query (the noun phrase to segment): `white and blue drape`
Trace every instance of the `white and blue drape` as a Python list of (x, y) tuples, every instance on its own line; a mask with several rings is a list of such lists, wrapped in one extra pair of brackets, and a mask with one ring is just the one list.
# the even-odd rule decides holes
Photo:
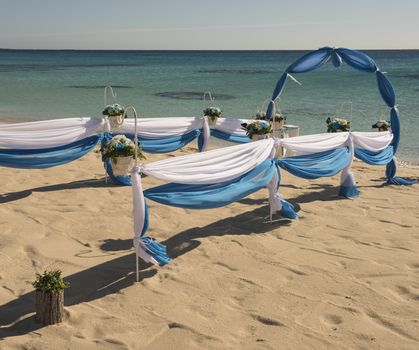
[(102, 140), (102, 134), (97, 134), (97, 130), (103, 129), (104, 121), (102, 118), (69, 118), (63, 119), (13, 124), (0, 125), (0, 166), (18, 168), (41, 169), (56, 166), (70, 162), (81, 157), (93, 149)]
[[(165, 248), (145, 235), (145, 228), (148, 223), (145, 201), (144, 197), (166, 205), (195, 209), (217, 208), (241, 199), (266, 186), (269, 191), (269, 199), (272, 211), (277, 211), (284, 216), (294, 219), (296, 215), (291, 204), (280, 198), (277, 192), (279, 185), (279, 170), (274, 157), (276, 145), (274, 139), (267, 139), (248, 144), (233, 146), (201, 153), (178, 157), (141, 165), (134, 167), (131, 173), (132, 182), (134, 217), (134, 245), (139, 256), (146, 261), (160, 265), (166, 264), (169, 260), (165, 253)], [(167, 184), (148, 189), (143, 192), (140, 173), (168, 182)]]
[(280, 167), (296, 176), (307, 179), (315, 179), (320, 177), (333, 176), (341, 171), (341, 183), (339, 195), (346, 197), (355, 197), (359, 194), (351, 168), (354, 157), (361, 155), (371, 155), (376, 163), (381, 156), (383, 161), (386, 161), (385, 157), (392, 148), (391, 144), (393, 139), (392, 132), (343, 132), (341, 133), (327, 133), (301, 136), (277, 140), (278, 144), (287, 150), (295, 152), (298, 156), (279, 159), (278, 164)]
[[(146, 236), (144, 227), (147, 220), (145, 198), (166, 205), (194, 209), (204, 209), (221, 207), (238, 200), (264, 187), (268, 187), (271, 213), (279, 212), (282, 216), (294, 220), (297, 216), (294, 206), (278, 194), (280, 183), (280, 168), (296, 176), (307, 179), (332, 176), (341, 173), (341, 184), (339, 194), (346, 197), (354, 197), (359, 194), (351, 168), (356, 149), (365, 154), (385, 154), (391, 146), (393, 136), (391, 132), (344, 132), (332, 134), (328, 133), (295, 137), (283, 139), (267, 139), (245, 144), (205, 152), (167, 159), (161, 161), (140, 165), (134, 168), (131, 175), (133, 185), (134, 211), (134, 244), (140, 257), (149, 262), (162, 265), (168, 262), (167, 256), (163, 253), (165, 248)], [(140, 173), (168, 182), (168, 183), (142, 191)], [(277, 159), (273, 158), (279, 147), (295, 152), (297, 156)]]
[[(207, 117), (178, 117), (172, 118), (168, 118), (144, 118), (138, 119), (138, 137), (140, 145), (143, 151), (151, 153), (168, 153), (179, 149), (198, 138), (198, 147), (201, 152), (206, 150), (210, 136), (236, 143), (248, 143), (250, 140), (240, 124), (250, 121), (245, 119), (225, 118), (218, 118), (217, 122), (213, 125), (209, 126)], [(133, 119), (125, 119), (123, 125), (117, 128), (113, 129), (113, 133), (106, 132), (102, 142), (109, 142), (114, 134), (121, 133), (132, 139), (134, 138), (135, 124)], [(106, 161), (104, 165), (108, 175), (113, 182), (122, 185), (131, 185), (131, 178), (128, 176), (114, 176), (110, 161)], [(109, 124), (106, 130), (110, 130)]]
[(343, 48), (324, 47), (308, 53), (296, 61), (287, 68), (277, 83), (267, 110), (267, 117), (271, 119), (274, 108), (274, 101), (280, 96), (284, 89), (288, 78), (294, 79), (290, 74), (297, 74), (312, 71), (319, 68), (326, 63), (331, 61), (335, 67), (340, 67), (343, 61), (350, 66), (361, 71), (375, 74), (379, 91), (383, 100), (390, 109), (390, 113), (391, 129), (394, 137), (391, 144), (388, 149), (377, 152), (358, 149), (355, 153), (356, 157), (370, 164), (377, 165), (386, 164), (386, 175), (388, 183), (400, 185), (410, 185), (414, 182), (396, 176), (397, 166), (397, 161), (395, 156), (400, 140), (400, 121), (399, 112), (397, 107), (395, 93), (390, 81), (377, 66), (372, 58), (360, 51)]

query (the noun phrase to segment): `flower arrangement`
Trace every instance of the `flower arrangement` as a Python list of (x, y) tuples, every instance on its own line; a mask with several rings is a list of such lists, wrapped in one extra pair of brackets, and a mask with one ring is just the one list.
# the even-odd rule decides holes
[(44, 271), (43, 275), (36, 273), (36, 280), (32, 284), (34, 288), (38, 291), (43, 291), (41, 292), (49, 293), (58, 292), (69, 287), (70, 287), (70, 283), (63, 280), (61, 276), (62, 271), (58, 270), (53, 270), (49, 271)]
[[(102, 160), (105, 161), (111, 159), (116, 165), (117, 161), (117, 158), (122, 157), (134, 157), (135, 153), (135, 145), (133, 141), (132, 141), (124, 135), (116, 135), (103, 147), (102, 152)], [(140, 159), (146, 159), (140, 147), (138, 145), (137, 154)]]
[(331, 119), (330, 117), (326, 119), (327, 127), (327, 132), (331, 133), (340, 132), (345, 132), (350, 131), (351, 123), (351, 122), (346, 120), (342, 118), (337, 118)]
[(373, 123), (372, 128), (377, 128), (379, 132), (380, 131), (388, 131), (391, 125), (392, 124), (388, 121), (384, 120), (379, 120), (374, 124)]
[(216, 107), (209, 107), (205, 109), (204, 108), (203, 114), (204, 112), (204, 115), (210, 118), (211, 122), (215, 123), (219, 117), (222, 117), (223, 113), (223, 112), (220, 108)]
[[(286, 120), (286, 116), (283, 115), (279, 113), (277, 113), (276, 112), (275, 117), (269, 120), (269, 122), (272, 122), (273, 119), (276, 121), (274, 122), (280, 123)], [(258, 111), (252, 118), (252, 119), (259, 120), (265, 120), (266, 116), (266, 113), (261, 111)]]
[(109, 105), (106, 106), (102, 113), (104, 115), (108, 115), (106, 116), (113, 117), (123, 115), (125, 111), (125, 107), (116, 103), (115, 104)]
[(252, 119), (259, 120), (264, 120), (266, 116), (266, 113), (261, 111), (258, 111), (252, 118)]
[(243, 123), (241, 124), (242, 128), (246, 131), (247, 136), (251, 139), (252, 139), (254, 135), (265, 135), (271, 133), (272, 133), (272, 125), (266, 121), (260, 120), (258, 120), (251, 123)]
[(283, 115), (279, 113), (276, 113), (274, 118), (271, 119), (271, 122), (273, 119), (276, 123), (280, 123), (280, 124), (286, 121), (286, 116)]

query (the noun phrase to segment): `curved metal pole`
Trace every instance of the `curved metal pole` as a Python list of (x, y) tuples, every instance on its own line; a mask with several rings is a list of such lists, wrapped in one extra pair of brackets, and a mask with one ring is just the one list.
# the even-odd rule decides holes
[(205, 91), (203, 97), (203, 108), (205, 108), (206, 97), (208, 94), (209, 98), (209, 101), (213, 102), (216, 99), (212, 97), (211, 91)]
[[(134, 134), (134, 139), (135, 151), (134, 149), (135, 165), (137, 166), (139, 165), (138, 156), (138, 122), (137, 124), (138, 115), (136, 110), (132, 105), (128, 105), (125, 109), (123, 116), (124, 120), (127, 114), (128, 114), (128, 110), (132, 110), (134, 114), (134, 120), (135, 124), (134, 129), (135, 127)], [(136, 268), (136, 281), (139, 282), (139, 261), (138, 250), (139, 249), (135, 248)]]
[(115, 101), (117, 97), (117, 94), (115, 93), (110, 85), (107, 85), (104, 90), (104, 105), (106, 108), (107, 104), (107, 91), (110, 90), (111, 94), (111, 95), (114, 100)]
[(136, 110), (132, 105), (127, 105), (123, 114), (123, 119), (125, 119), (130, 109), (133, 111), (134, 115), (134, 139), (135, 149), (134, 153), (135, 163), (137, 165), (139, 164), (138, 157), (138, 123), (137, 118), (138, 120), (138, 115)]

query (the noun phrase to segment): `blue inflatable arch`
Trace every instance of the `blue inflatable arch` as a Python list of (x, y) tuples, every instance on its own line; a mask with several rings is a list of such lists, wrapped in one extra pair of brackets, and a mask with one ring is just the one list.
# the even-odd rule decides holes
[(408, 185), (412, 182), (395, 176), (397, 169), (397, 162), (395, 156), (400, 140), (400, 123), (399, 112), (396, 103), (396, 99), (394, 90), (390, 81), (379, 69), (372, 58), (360, 51), (343, 48), (324, 47), (308, 53), (297, 60), (287, 68), (277, 83), (272, 96), (271, 101), (266, 112), (267, 118), (272, 118), (272, 114), (274, 109), (274, 101), (279, 98), (285, 87), (287, 80), (291, 73), (303, 73), (315, 70), (331, 60), (335, 67), (340, 67), (343, 61), (354, 68), (364, 72), (375, 74), (380, 94), (385, 103), (390, 109), (390, 114), (391, 128), (393, 135), (392, 145), (393, 147), (393, 156), (390, 162), (386, 166), (386, 175), (388, 183), (400, 185)]

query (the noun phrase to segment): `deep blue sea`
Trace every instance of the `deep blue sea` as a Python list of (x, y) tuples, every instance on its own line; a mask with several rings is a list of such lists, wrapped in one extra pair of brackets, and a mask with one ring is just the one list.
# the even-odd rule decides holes
[[(84, 117), (100, 115), (103, 108), (103, 87), (111, 84), (117, 93), (119, 103), (134, 105), (142, 117), (191, 116), (202, 115), (203, 104), (202, 96), (205, 91), (211, 91), (216, 98), (215, 105), (219, 106), (227, 117), (247, 118), (252, 116), (265, 99), (270, 97), (277, 81), (285, 69), (305, 52), (300, 51), (60, 51), (36, 50), (0, 50), (0, 121), (17, 121), (72, 117)], [(378, 91), (374, 74), (360, 72), (346, 66), (336, 69), (330, 63), (316, 71), (295, 76), (303, 85), (289, 81), (280, 100), (281, 110), (287, 117), (287, 123), (300, 125), (302, 135), (326, 131), (325, 119), (336, 115), (336, 110), (344, 101), (353, 101), (353, 130), (370, 131), (373, 123), (381, 118), (388, 119), (388, 113)], [(401, 115), (402, 135), (399, 157), (408, 161), (419, 160), (419, 51), (367, 51), (381, 69), (386, 72), (395, 89)], [(350, 119), (349, 111), (346, 107), (338, 116)]]

